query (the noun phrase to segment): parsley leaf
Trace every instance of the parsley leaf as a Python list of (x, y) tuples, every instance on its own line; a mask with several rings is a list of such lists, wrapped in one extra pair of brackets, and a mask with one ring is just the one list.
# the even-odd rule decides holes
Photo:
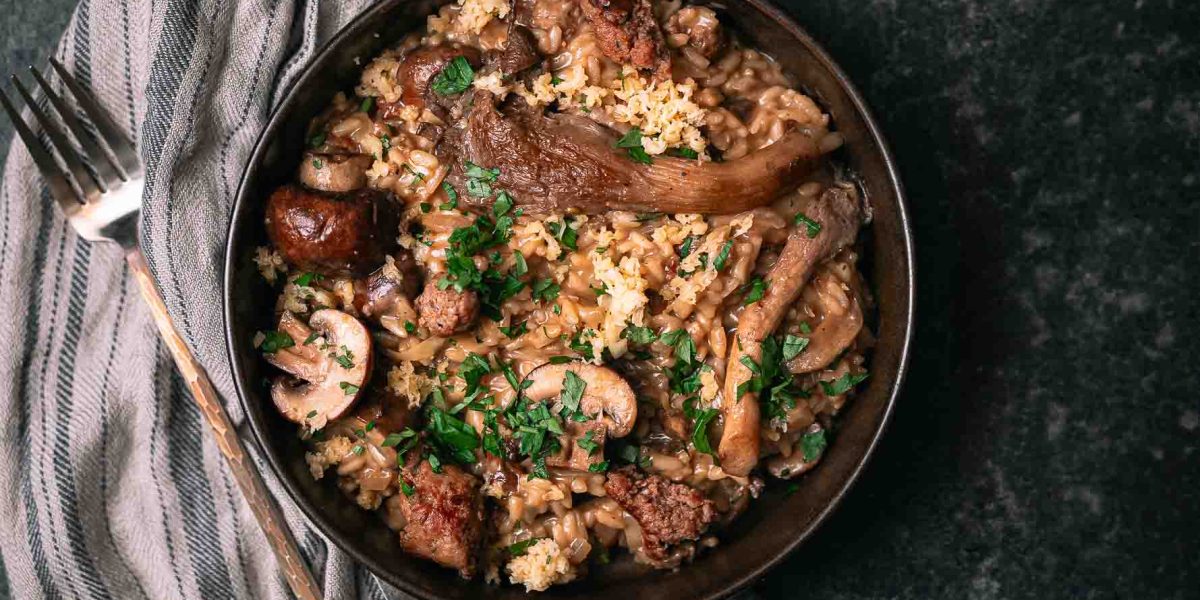
[(339, 382), (339, 386), (343, 391), (345, 395), (353, 395), (359, 391), (359, 386), (354, 385), (347, 382)]
[(635, 344), (649, 344), (655, 341), (658, 337), (652, 329), (648, 327), (627, 324), (620, 336)]
[(510, 555), (514, 557), (518, 557), (524, 555), (530, 547), (537, 543), (541, 538), (531, 538), (510, 545), (508, 548)]
[(694, 420), (694, 427), (692, 437), (692, 441), (697, 451), (715, 456), (716, 452), (712, 447), (708, 438), (708, 433), (707, 429), (709, 424), (719, 413), (718, 409), (712, 408), (699, 411)]
[(601, 473), (607, 471), (610, 463), (606, 460), (600, 462), (589, 465), (588, 471), (592, 473)]
[(652, 164), (652, 160), (643, 148), (642, 133), (639, 127), (634, 127), (616, 142), (616, 148), (626, 148), (630, 157), (636, 161), (647, 165)]
[(589, 456), (593, 455), (600, 449), (600, 443), (594, 440), (594, 430), (589, 430), (582, 439), (578, 439), (574, 444), (588, 452)]
[(844, 394), (856, 385), (867, 379), (869, 375), (866, 371), (859, 374), (853, 375), (848, 372), (841, 377), (834, 380), (833, 382), (821, 381), (820, 384), (826, 396), (834, 397)]
[(432, 88), (435, 93), (445, 96), (462, 93), (470, 86), (475, 74), (470, 64), (464, 56), (457, 56), (447, 64), (433, 81)]
[(818, 235), (822, 228), (821, 224), (808, 217), (801, 212), (796, 215), (794, 219), (794, 224), (797, 225), (804, 224), (806, 227), (806, 233), (808, 238), (814, 238)]
[(819, 457), (823, 452), (827, 445), (826, 435), (824, 430), (818, 430), (814, 432), (808, 432), (803, 435), (801, 442), (802, 453), (804, 462), (811, 462)]
[(260, 348), (263, 353), (270, 354), (286, 348), (292, 347), (296, 344), (291, 336), (283, 332), (274, 330), (263, 332), (264, 338)]
[(311, 272), (304, 272), (294, 279), (292, 282), (298, 286), (303, 286), (305, 287), (310, 286), (313, 281), (322, 279), (323, 277), (319, 274)]
[(571, 371), (567, 371), (564, 378), (562, 390), (560, 396), (560, 402), (566, 414), (572, 414), (578, 411), (581, 399), (586, 388), (586, 382), (575, 373)]
[(689, 159), (697, 159), (699, 155), (696, 151), (690, 148), (684, 147), (680, 147), (672, 149), (672, 154), (679, 157)]
[(547, 278), (535, 281), (532, 287), (532, 296), (535, 301), (551, 301), (557, 298), (561, 287), (551, 279)]
[(757, 276), (744, 286), (747, 292), (743, 299), (743, 305), (749, 305), (759, 301), (763, 298), (768, 287), (767, 281)]
[(789, 334), (785, 337), (782, 349), (783, 361), (789, 361), (796, 357), (806, 348), (810, 341), (810, 339)]
[(428, 413), (429, 418), (426, 430), (430, 435), (430, 439), (435, 447), (463, 465), (469, 465), (476, 462), (474, 451), (480, 444), (479, 438), (474, 428), (458, 418), (434, 406), (430, 406)]
[(721, 248), (718, 253), (718, 254), (713, 263), (714, 268), (717, 272), (723, 270), (728, 260), (734, 241), (729, 239)]

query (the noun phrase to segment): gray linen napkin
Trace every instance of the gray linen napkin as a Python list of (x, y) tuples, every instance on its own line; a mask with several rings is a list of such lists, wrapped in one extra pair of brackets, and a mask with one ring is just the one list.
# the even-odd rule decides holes
[[(0, 301), (8, 307), (0, 325), (0, 537), (0, 546), (13, 593), (20, 598), (283, 598), (288, 596), (267, 544), (190, 398), (133, 285), (118, 248), (83, 243), (59, 216), (23, 145), (15, 141), (3, 175), (0, 245)], [(148, 174), (142, 225), (145, 250), (176, 322), (227, 399), (235, 398), (223, 343), (219, 277), (228, 216), (242, 166), (277, 96), (328, 38), (369, 3), (345, 0), (82, 0), (55, 54), (92, 90), (138, 143)], [(308, 526), (296, 508), (285, 500), (283, 509), (329, 598), (399, 597)], [(235, 422), (242, 418), (236, 402), (228, 403)]]
[[(116, 248), (81, 242), (57, 211), (23, 144), (15, 140), (4, 169), (0, 205), (0, 306), (10, 307), (0, 324), (0, 499), (0, 549), (13, 593), (19, 598), (289, 598), (268, 546), (165, 349)], [(235, 422), (242, 422), (225, 353), (220, 298), (221, 265), (229, 213), (242, 168), (276, 99), (327, 39), (371, 3), (367, 0), (82, 0), (55, 54), (102, 102), (138, 143), (147, 174), (141, 229), (143, 246), (175, 322), (209, 371)], [(285, 495), (275, 494), (328, 598), (406, 598), (404, 594), (381, 582), (314, 530)], [(273, 490), (281, 490), (265, 464), (259, 465)]]

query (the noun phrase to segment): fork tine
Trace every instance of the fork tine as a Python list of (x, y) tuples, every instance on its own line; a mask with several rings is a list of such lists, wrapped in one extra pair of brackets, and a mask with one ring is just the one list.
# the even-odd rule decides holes
[(39, 70), (30, 65), (29, 70), (39, 86), (61, 117), (65, 127), (81, 145), (85, 159), (89, 161), (100, 181), (105, 187), (109, 187), (119, 179), (127, 179), (117, 172), (119, 168), (116, 163), (85, 130), (75, 114), (52, 88), (42, 75)]
[(86, 202), (97, 197), (101, 193), (108, 190), (103, 186), (97, 187), (98, 183), (88, 172), (58, 123), (43, 112), (29, 92), (15, 75), (11, 79), (18, 92), (27, 104), (29, 109), (43, 129), (49, 136), (51, 143), (51, 150), (56, 150), (66, 166), (68, 172), (73, 178), (80, 189)]
[(36, 136), (27, 126), (4, 92), (0, 89), (0, 103), (14, 125), (16, 131), (30, 153), (36, 165), (46, 181), (52, 195), (59, 204), (64, 213), (69, 216), (79, 209), (82, 201), (77, 194), (50, 154), (44, 148)]
[(127, 175), (140, 171), (140, 159), (132, 142), (114, 122), (108, 114), (78, 82), (57, 59), (51, 57), (50, 63), (76, 99), (80, 106), (91, 120), (103, 141), (107, 144), (119, 161), (119, 165)]

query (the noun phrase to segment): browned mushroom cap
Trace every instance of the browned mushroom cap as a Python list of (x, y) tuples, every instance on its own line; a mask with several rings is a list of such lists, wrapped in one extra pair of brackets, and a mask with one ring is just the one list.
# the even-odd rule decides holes
[(818, 310), (821, 320), (807, 337), (810, 341), (803, 351), (788, 363), (789, 370), (797, 374), (813, 372), (825, 368), (853, 342), (863, 328), (863, 314), (858, 296), (853, 290), (846, 290), (838, 278), (828, 273), (821, 273), (813, 278), (809, 288), (816, 296), (814, 304)]
[(362, 188), (367, 184), (366, 172), (372, 165), (373, 159), (366, 155), (306, 152), (300, 164), (299, 179), (307, 188), (334, 193), (351, 192)]
[[(372, 342), (369, 332), (361, 322), (346, 313), (332, 309), (324, 309), (314, 312), (307, 326), (288, 311), (280, 317), (279, 329), (291, 337), (295, 345), (264, 355), (269, 362), (292, 376), (279, 376), (271, 387), (272, 399), (277, 409), (286, 419), (316, 429), (346, 413), (355, 403), (370, 375), (372, 364)], [(309, 339), (315, 331), (320, 338)]]
[(636, 396), (629, 384), (616, 372), (606, 367), (580, 362), (563, 364), (545, 364), (536, 368), (527, 375), (526, 382), (528, 386), (524, 391), (525, 396), (534, 402), (547, 400), (559, 395), (562, 391), (567, 372), (572, 372), (584, 381), (585, 387), (579, 406), (583, 413), (592, 417), (599, 417), (606, 427), (608, 437), (622, 438), (631, 432), (637, 417), (637, 405)]

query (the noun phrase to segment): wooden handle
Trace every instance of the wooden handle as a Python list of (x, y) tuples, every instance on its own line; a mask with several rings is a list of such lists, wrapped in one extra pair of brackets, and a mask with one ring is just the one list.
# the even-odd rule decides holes
[(155, 322), (195, 400), (212, 429), (221, 452), (225, 457), (244, 495), (273, 549), (282, 570), (294, 594), (302, 600), (318, 600), (322, 598), (321, 590), (304, 562), (298, 547), (279, 509), (268, 494), (266, 486), (249, 458), (211, 382), (175, 328), (141, 251), (135, 248), (127, 253), (126, 259), (132, 270), (143, 297), (150, 308)]

